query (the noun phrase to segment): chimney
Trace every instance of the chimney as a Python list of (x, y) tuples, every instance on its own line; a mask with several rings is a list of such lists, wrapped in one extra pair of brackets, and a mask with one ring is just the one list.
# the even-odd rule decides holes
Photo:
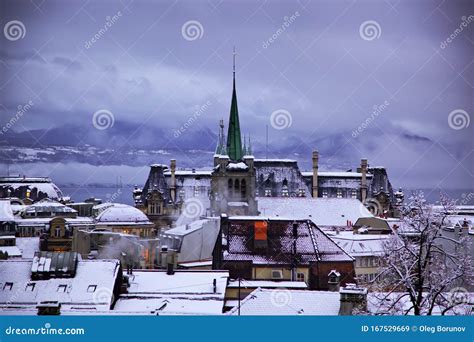
[(334, 292), (335, 292), (339, 291), (340, 287), (340, 273), (333, 269), (330, 272), (328, 275), (328, 290)]
[(315, 150), (312, 153), (313, 174), (312, 181), (312, 197), (317, 198), (318, 196), (318, 168), (319, 156), (319, 152)]
[(367, 159), (361, 159), (361, 171), (362, 175), (361, 182), (361, 202), (363, 203), (366, 201), (367, 197), (367, 177), (366, 179), (367, 174), (367, 170), (368, 164)]
[(172, 275), (176, 272), (174, 271), (175, 263), (175, 255), (174, 251), (168, 251), (167, 256), (166, 254), (167, 271), (167, 275)]
[(171, 177), (171, 184), (170, 191), (171, 199), (173, 203), (176, 202), (176, 179), (175, 175), (176, 167), (176, 161), (175, 159), (171, 159), (170, 163)]
[(355, 284), (349, 283), (344, 287), (339, 290), (340, 296), (340, 308), (339, 315), (349, 315), (358, 314), (353, 310), (363, 311), (367, 311), (367, 292), (368, 292), (366, 288), (359, 287)]

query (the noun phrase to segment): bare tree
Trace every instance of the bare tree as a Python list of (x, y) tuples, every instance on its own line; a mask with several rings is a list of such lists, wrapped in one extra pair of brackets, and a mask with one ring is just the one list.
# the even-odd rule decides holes
[(472, 269), (470, 251), (470, 241), (467, 232), (462, 233), (456, 232), (453, 238), (441, 230), (446, 223), (447, 217), (454, 212), (455, 203), (442, 195), (440, 201), (441, 207), (435, 208), (427, 203), (422, 192), (415, 192), (402, 211), (402, 225), (384, 244), (383, 264), (374, 284), (372, 297), (378, 314), (404, 314), (425, 315), (452, 313), (462, 313), (460, 309), (466, 302), (469, 295), (463, 284), (472, 284)]

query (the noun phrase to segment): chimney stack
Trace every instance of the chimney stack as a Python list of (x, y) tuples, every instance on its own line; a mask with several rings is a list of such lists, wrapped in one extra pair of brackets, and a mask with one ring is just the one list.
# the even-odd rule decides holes
[(318, 196), (318, 168), (319, 156), (319, 152), (315, 149), (312, 153), (313, 174), (312, 181), (312, 197), (317, 198)]
[(171, 177), (171, 185), (170, 189), (171, 193), (170, 192), (171, 198), (173, 203), (176, 202), (176, 179), (175, 175), (176, 167), (176, 161), (175, 159), (171, 159), (170, 163)]
[(361, 202), (363, 203), (366, 201), (367, 197), (367, 180), (366, 175), (367, 177), (367, 171), (368, 163), (367, 159), (361, 159), (361, 171), (362, 175), (361, 182)]
[(366, 288), (359, 287), (355, 284), (348, 283), (345, 287), (341, 288), (339, 292), (340, 294), (340, 310), (339, 315), (350, 315), (354, 314), (354, 309), (362, 311), (367, 311), (367, 294), (368, 292)]

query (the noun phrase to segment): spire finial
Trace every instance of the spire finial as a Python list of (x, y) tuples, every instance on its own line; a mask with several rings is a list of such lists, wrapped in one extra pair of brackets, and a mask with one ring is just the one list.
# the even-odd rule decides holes
[(234, 45), (233, 50), (233, 72), (235, 78), (235, 66), (236, 54), (236, 50)]

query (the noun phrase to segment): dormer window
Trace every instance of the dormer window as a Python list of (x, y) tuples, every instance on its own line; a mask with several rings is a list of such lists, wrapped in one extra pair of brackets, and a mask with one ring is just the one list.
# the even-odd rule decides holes
[(35, 287), (35, 283), (30, 283), (26, 285), (25, 290), (26, 291), (33, 292)]
[(87, 292), (90, 293), (94, 293), (96, 291), (97, 285), (89, 285), (87, 289)]
[(13, 282), (5, 282), (4, 287), (3, 285), (3, 289), (4, 291), (11, 290), (12, 290), (13, 284)]
[(62, 284), (60, 285), (58, 285), (57, 292), (64, 293), (66, 292), (67, 286), (68, 285)]

